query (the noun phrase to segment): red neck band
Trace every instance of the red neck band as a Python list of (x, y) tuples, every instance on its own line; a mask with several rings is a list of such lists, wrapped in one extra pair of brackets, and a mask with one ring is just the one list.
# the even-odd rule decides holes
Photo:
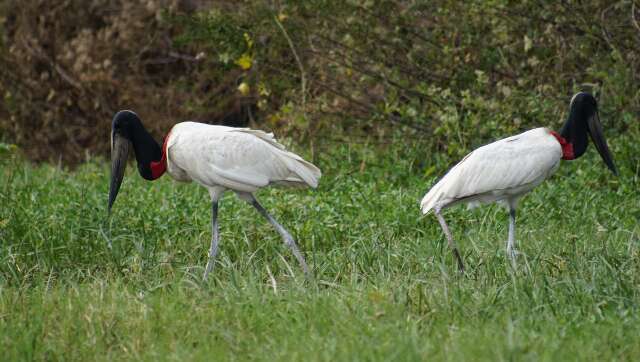
[(162, 150), (162, 155), (160, 161), (153, 161), (150, 163), (150, 167), (152, 175), (152, 179), (154, 180), (162, 176), (166, 172), (167, 164), (167, 145), (171, 132), (171, 130), (164, 139)]
[(560, 144), (561, 145), (563, 156), (562, 154), (562, 159), (567, 160), (571, 160), (575, 159), (573, 147), (574, 146), (563, 137), (559, 134), (557, 132), (551, 131), (550, 133), (555, 137)]

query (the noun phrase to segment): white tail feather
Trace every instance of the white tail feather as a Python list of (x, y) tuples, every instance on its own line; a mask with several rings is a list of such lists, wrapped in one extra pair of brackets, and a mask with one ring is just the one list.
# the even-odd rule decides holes
[(420, 205), (422, 213), (426, 214), (435, 207), (437, 203), (442, 199), (443, 193), (440, 191), (441, 187), (441, 183), (439, 182), (433, 186), (423, 198)]
[[(282, 153), (286, 158), (287, 166), (291, 172), (297, 176), (308, 185), (313, 188), (317, 187), (319, 179), (321, 176), (321, 172), (316, 166), (311, 163), (304, 160), (295, 154), (290, 152), (284, 151)], [(289, 179), (285, 181), (294, 181)]]
[(278, 142), (272, 133), (267, 133), (263, 131), (244, 128), (240, 128), (233, 131), (248, 133), (264, 141), (277, 148), (282, 161), (284, 161), (293, 176), (281, 181), (286, 184), (303, 182), (313, 188), (317, 187), (322, 172), (316, 166), (297, 155), (286, 150), (285, 146)]

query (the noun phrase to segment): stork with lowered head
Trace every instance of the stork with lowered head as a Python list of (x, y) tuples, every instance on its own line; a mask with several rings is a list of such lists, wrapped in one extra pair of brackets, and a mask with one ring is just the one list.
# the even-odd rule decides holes
[(507, 254), (515, 266), (515, 239), (516, 207), (519, 199), (554, 173), (562, 160), (573, 160), (582, 156), (587, 148), (589, 135), (608, 168), (616, 175), (618, 173), (603, 133), (596, 99), (589, 93), (581, 92), (574, 95), (570, 102), (568, 117), (559, 134), (547, 128), (538, 128), (482, 146), (468, 154), (431, 188), (423, 198), (420, 205), (423, 215), (433, 211), (441, 226), (458, 264), (460, 271), (464, 271), (464, 264), (447, 224), (441, 214), (442, 209), (463, 203), (473, 206), (479, 203), (503, 202), (509, 210), (509, 228), (507, 246)]
[(194, 181), (207, 189), (210, 195), (212, 216), (211, 223), (212, 234), (208, 261), (203, 276), (204, 280), (212, 270), (218, 250), (218, 214), (219, 200), (228, 189), (235, 192), (238, 197), (252, 205), (276, 229), (299, 262), (306, 275), (309, 273), (308, 267), (291, 234), (267, 212), (253, 194), (259, 189), (274, 184), (279, 185), (316, 188), (322, 172), (314, 165), (288, 150), (274, 138), (273, 134), (246, 128), (236, 128), (191, 122), (184, 122), (176, 124), (165, 138), (162, 147), (157, 143), (145, 128), (137, 114), (128, 110), (118, 111), (112, 121), (111, 143), (112, 163), (108, 208), (109, 214), (115, 201), (122, 182), (129, 152), (133, 146), (139, 174), (146, 180), (156, 180), (166, 172), (175, 180), (187, 182)]

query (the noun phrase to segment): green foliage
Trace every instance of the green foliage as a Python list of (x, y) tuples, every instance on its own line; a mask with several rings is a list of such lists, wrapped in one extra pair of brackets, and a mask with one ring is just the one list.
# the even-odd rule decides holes
[(197, 185), (176, 183), (165, 177), (153, 183), (142, 180), (131, 167), (111, 216), (107, 221), (108, 165), (96, 159), (73, 172), (47, 165), (35, 167), (23, 161), (0, 169), (0, 349), (5, 359), (104, 360), (198, 360), (202, 359), (309, 360), (510, 360), (639, 359), (637, 337), (640, 332), (640, 257), (639, 145), (631, 134), (608, 138), (622, 176), (614, 179), (592, 149), (578, 161), (563, 163), (557, 173), (521, 201), (518, 225), (519, 271), (511, 271), (504, 249), (507, 232), (507, 213), (494, 205), (469, 211), (459, 208), (448, 210), (446, 216), (467, 262), (469, 276), (460, 277), (434, 216), (420, 217), (418, 202), (431, 183), (452, 164), (446, 156), (422, 152), (429, 143), (404, 138), (390, 145), (376, 146), (373, 139), (362, 139), (363, 143), (335, 144), (319, 149), (318, 164), (324, 172), (318, 191), (267, 189), (258, 194), (260, 201), (294, 234), (314, 271), (314, 281), (305, 281), (293, 257), (274, 230), (253, 209), (230, 194), (222, 200), (220, 212), (221, 241), (219, 259), (209, 282), (200, 282), (210, 237), (207, 191)]
[(607, 127), (623, 133), (634, 127), (640, 107), (638, 38), (640, 13), (634, 3), (597, 0), (560, 2), (544, 1), (348, 1), (326, 0), (269, 2), (265, 1), (93, 1), (89, 7), (85, 1), (68, 1), (52, 9), (46, 0), (10, 1), (0, 7), (0, 87), (4, 90), (0, 104), (0, 132), (3, 138), (20, 145), (31, 159), (56, 158), (61, 151), (65, 160), (84, 160), (86, 151), (108, 153), (108, 121), (117, 109), (135, 108), (159, 139), (173, 123), (187, 119), (235, 125), (258, 124), (260, 128), (276, 129), (302, 141), (316, 144), (328, 138), (347, 140), (371, 133), (383, 137), (397, 127), (407, 136), (431, 139), (428, 150), (458, 157), (468, 150), (469, 142), (478, 143), (541, 125), (556, 127), (565, 116), (569, 98), (577, 90), (589, 90), (597, 94)]

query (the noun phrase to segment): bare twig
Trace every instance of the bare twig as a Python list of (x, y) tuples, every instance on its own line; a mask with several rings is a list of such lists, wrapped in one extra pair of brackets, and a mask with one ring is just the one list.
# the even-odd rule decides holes
[[(352, 46), (347, 45), (328, 36), (319, 33), (314, 35), (320, 39), (329, 43), (339, 48), (343, 48), (345, 52), (353, 53), (359, 57), (360, 61), (372, 65), (376, 65), (376, 62), (384, 64), (388, 68), (397, 70), (406, 75), (417, 79), (422, 78), (426, 78), (433, 81), (439, 81), (444, 80), (444, 77), (440, 75), (432, 73), (428, 73), (424, 70), (417, 67), (413, 69), (411, 69), (404, 64), (400, 62), (394, 57), (392, 62), (389, 57), (379, 56), (376, 54), (368, 54)], [(311, 47), (313, 51), (318, 51), (312, 47)], [(342, 53), (346, 58), (346, 53)]]
[[(333, 94), (340, 97), (345, 99), (353, 105), (358, 106), (362, 109), (368, 112), (372, 113), (376, 112), (375, 108), (348, 95), (333, 88), (328, 85), (321, 82), (316, 82), (320, 87)], [(415, 130), (420, 131), (427, 133), (431, 133), (431, 130), (425, 127), (423, 127), (415, 123), (411, 123), (406, 121), (402, 118), (393, 114), (388, 114), (384, 116), (387, 116), (389, 120), (392, 123), (404, 126)]]
[(182, 54), (174, 51), (169, 51), (166, 56), (162, 57), (158, 57), (146, 60), (141, 63), (144, 64), (157, 64), (157, 65), (174, 63), (179, 61), (194, 62), (198, 62), (201, 60), (196, 56), (186, 54)]
[(638, 31), (640, 32), (640, 25), (639, 25), (637, 20), (635, 17), (635, 0), (632, 0), (631, 16), (632, 22)]
[[(440, 46), (433, 40), (428, 38), (416, 31), (411, 27), (407, 27), (404, 29), (407, 33), (420, 40), (432, 47), (432, 49), (440, 50)], [(371, 10), (361, 5), (355, 5), (355, 7), (364, 12), (368, 14), (379, 22), (383, 24), (383, 19), (377, 14)]]
[(307, 119), (306, 112), (306, 76), (304, 68), (302, 63), (293, 43), (286, 30), (282, 24), (276, 16), (274, 16), (274, 20), (282, 32), (284, 37), (285, 37), (298, 65), (301, 75), (301, 81), (302, 103), (302, 107), (304, 118)]
[(615, 6), (617, 4), (613, 4), (605, 8), (601, 13), (601, 28), (603, 36), (604, 39), (608, 46), (613, 50), (618, 51), (618, 50), (614, 44), (608, 31), (606, 28), (605, 20), (606, 14), (609, 10)]
[[(441, 104), (420, 91), (408, 88), (393, 80), (388, 77), (382, 72), (377, 73), (369, 70), (364, 67), (353, 66), (356, 64), (349, 64), (337, 57), (330, 56), (329, 53), (323, 53), (319, 52), (314, 54), (341, 66), (349, 68), (361, 74), (365, 75), (383, 82), (403, 91), (412, 96), (420, 97), (421, 99), (441, 107)], [(349, 55), (338, 53), (344, 57), (351, 60), (348, 56)]]

